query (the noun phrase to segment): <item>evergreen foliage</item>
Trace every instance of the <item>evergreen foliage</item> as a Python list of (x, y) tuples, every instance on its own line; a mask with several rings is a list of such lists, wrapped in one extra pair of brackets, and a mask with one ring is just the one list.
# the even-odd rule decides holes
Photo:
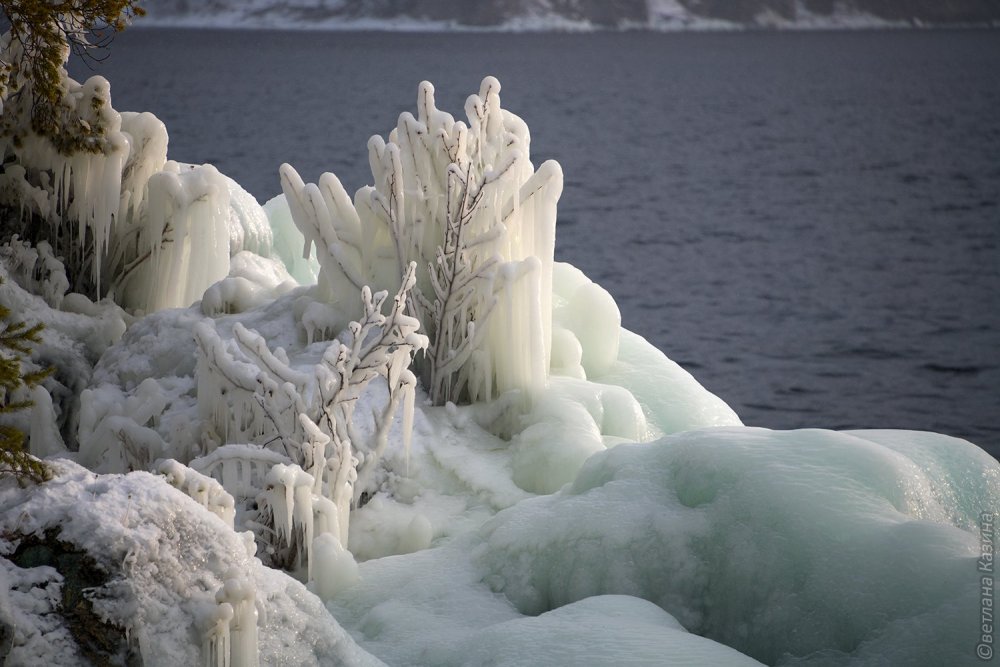
[[(11, 321), (11, 310), (0, 303), (0, 417), (31, 407), (31, 401), (17, 399), (15, 392), (22, 387), (34, 387), (50, 375), (53, 369), (29, 372), (24, 369), (23, 360), (31, 351), (31, 345), (40, 342), (40, 333), (44, 326), (40, 323), (30, 326), (22, 321)], [(50, 473), (43, 462), (31, 456), (24, 448), (25, 433), (10, 424), (0, 424), (0, 475), (10, 474), (22, 479), (40, 482), (50, 477)]]
[(48, 139), (62, 154), (69, 155), (75, 152), (103, 152), (104, 127), (92, 121), (101, 117), (92, 113), (90, 121), (80, 116), (66, 93), (64, 65), (72, 51), (87, 57), (90, 48), (105, 46), (117, 31), (122, 30), (130, 19), (145, 13), (135, 0), (0, 0), (0, 8), (11, 26), (3, 40), (4, 61), (0, 65), (0, 98), (3, 102), (3, 113), (0, 117), (0, 135), (10, 138), (16, 145), (28, 128), (22, 124), (30, 118), (30, 131)]

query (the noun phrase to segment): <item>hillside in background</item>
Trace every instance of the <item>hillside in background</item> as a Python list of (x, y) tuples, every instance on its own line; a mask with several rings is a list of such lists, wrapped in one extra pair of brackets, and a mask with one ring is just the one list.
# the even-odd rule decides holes
[(563, 29), (658, 29), (821, 28), (899, 26), (1000, 25), (1000, 3), (990, 0), (616, 0), (505, 0), (481, 1), (453, 0), (149, 0), (143, 3), (150, 15), (140, 24), (233, 27), (291, 27), (345, 29), (448, 29), (452, 28), (522, 30)]

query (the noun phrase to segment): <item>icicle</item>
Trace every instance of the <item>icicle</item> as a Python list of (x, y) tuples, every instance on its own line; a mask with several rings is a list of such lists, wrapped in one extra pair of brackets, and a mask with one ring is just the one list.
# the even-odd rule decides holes
[(408, 368), (403, 376), (403, 448), (406, 458), (406, 471), (407, 477), (410, 473), (410, 443), (413, 439), (413, 420), (414, 404), (416, 401), (416, 393), (417, 379)]
[(207, 667), (231, 667), (230, 655), (230, 624), (234, 615), (234, 611), (232, 605), (228, 603), (222, 603), (211, 612), (204, 621), (205, 627), (203, 634), (203, 648), (202, 652), (204, 660), (203, 665)]
[(325, 450), (332, 439), (320, 430), (308, 415), (300, 413), (298, 416), (299, 422), (305, 433), (306, 439), (303, 443), (303, 449), (308, 448), (309, 455), (307, 459), (311, 464), (308, 473), (313, 476), (314, 483), (313, 488), (313, 493), (320, 495), (322, 491), (323, 473), (326, 467)]
[(29, 439), (29, 447), (31, 454), (40, 458), (65, 453), (67, 449), (56, 425), (57, 423), (51, 396), (47, 390), (41, 385), (37, 385), (31, 389), (31, 400), (33, 404), (31, 408)]
[(255, 601), (255, 587), (236, 569), (231, 569), (225, 575), (223, 585), (216, 594), (215, 599), (221, 609), (228, 606), (230, 610), (228, 626), (229, 633), (228, 642), (229, 657), (226, 664), (230, 664), (234, 667), (257, 667), (259, 663), (257, 628), (258, 614)]
[[(280, 542), (287, 546), (298, 546), (294, 555), (296, 563), (300, 565), (304, 559), (308, 568), (309, 554), (313, 536), (313, 494), (314, 478), (296, 465), (275, 464), (265, 477), (266, 491), (266, 500), (271, 509), (275, 532)], [(303, 539), (296, 543), (294, 537), (300, 535)]]
[(349, 515), (354, 494), (354, 486), (358, 478), (357, 467), (359, 463), (358, 459), (352, 454), (349, 442), (341, 442), (336, 447), (335, 456), (328, 460), (327, 465), (329, 483), (328, 492), (328, 498), (333, 502), (337, 509), (337, 525), (339, 529), (338, 538), (343, 545), (347, 546), (349, 530)]

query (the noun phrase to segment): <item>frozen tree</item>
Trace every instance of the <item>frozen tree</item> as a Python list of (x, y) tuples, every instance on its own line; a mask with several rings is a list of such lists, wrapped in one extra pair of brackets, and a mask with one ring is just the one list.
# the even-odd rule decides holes
[(320, 282), (330, 303), (344, 304), (348, 294), (364, 285), (393, 285), (411, 261), (418, 263), (418, 281), (409, 311), (422, 322), (431, 340), (421, 370), (434, 402), (489, 399), (509, 389), (536, 390), (547, 378), (551, 338), (551, 289), (556, 207), (563, 183), (560, 165), (550, 160), (535, 170), (529, 159), (530, 132), (519, 117), (501, 108), (497, 79), (488, 76), (466, 103), (467, 124), (436, 108), (432, 84), (420, 83), (416, 117), (404, 112), (387, 140), (375, 135), (367, 144), (374, 185), (360, 188), (352, 201), (335, 175), (324, 173), (316, 184), (306, 184), (287, 163), (280, 168), (282, 184), (294, 220), (306, 238), (306, 255), (314, 244), (321, 267)]
[[(84, 53), (104, 36), (118, 30), (141, 11), (133, 0), (65, 0), (58, 2), (0, 1), (11, 27), (0, 40), (0, 152), (5, 165), (0, 175), (0, 207), (5, 214), (0, 229), (0, 241), (16, 235), (36, 248), (43, 240), (63, 263), (69, 289), (97, 299), (108, 295), (125, 308), (144, 311), (190, 305), (212, 284), (228, 275), (231, 232), (242, 223), (231, 196), (231, 182), (209, 165), (195, 167), (166, 160), (168, 136), (163, 123), (150, 113), (121, 113), (112, 108), (109, 81), (97, 75), (80, 84), (68, 76), (64, 66), (73, 48)], [(258, 243), (257, 235), (237, 232), (249, 247)]]
[[(373, 295), (367, 287), (362, 289), (363, 319), (350, 323), (348, 343), (330, 346), (317, 370), (317, 385), (322, 411), (315, 424), (330, 436), (334, 463), (331, 499), (340, 506), (348, 498), (356, 505), (371, 478), (376, 464), (383, 454), (388, 441), (388, 432), (398, 407), (403, 407), (402, 427), (404, 449), (408, 450), (413, 422), (416, 378), (409, 368), (414, 352), (427, 348), (427, 337), (419, 333), (420, 321), (406, 314), (409, 293), (415, 285), (415, 262), (408, 266), (399, 290), (394, 298), (388, 315), (382, 315), (382, 308), (389, 295), (384, 291)], [(355, 428), (354, 411), (358, 400), (370, 381), (379, 376), (386, 378), (390, 399), (380, 414), (373, 415), (376, 426), (373, 438), (365, 447)], [(357, 481), (350, 495), (344, 490), (349, 482), (349, 467), (357, 467)], [(341, 525), (342, 540), (346, 545), (346, 525)], [(307, 426), (315, 441), (318, 432)], [(321, 462), (315, 461), (312, 468), (319, 471)], [(358, 459), (358, 466), (350, 465), (355, 455)]]
[[(64, 66), (72, 50), (86, 53), (95, 43), (95, 35), (120, 29), (140, 10), (132, 0), (67, 0), (60, 2), (9, 0), (0, 3), (11, 27), (0, 39), (0, 138), (5, 166), (0, 200), (6, 205), (29, 216), (19, 232), (30, 243), (46, 238), (58, 254), (70, 259), (69, 250), (74, 249), (70, 265), (81, 270), (71, 278), (100, 283), (100, 263), (88, 257), (100, 254), (107, 247), (110, 225), (119, 205), (121, 170), (128, 151), (128, 142), (120, 131), (121, 117), (111, 108), (108, 81), (94, 76), (82, 85), (69, 78)], [(60, 224), (69, 221), (80, 222), (80, 227)]]

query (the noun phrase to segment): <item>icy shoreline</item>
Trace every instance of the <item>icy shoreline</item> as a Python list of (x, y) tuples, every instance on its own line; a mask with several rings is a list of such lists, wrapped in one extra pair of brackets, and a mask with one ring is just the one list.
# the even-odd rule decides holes
[(515, 21), (493, 26), (474, 26), (434, 21), (400, 20), (383, 21), (371, 19), (346, 21), (342, 20), (314, 21), (234, 19), (226, 16), (187, 16), (143, 19), (130, 29), (235, 30), (268, 31), (406, 33), (476, 33), (509, 34), (572, 33), (581, 34), (604, 33), (641, 32), (670, 34), (689, 33), (794, 32), (933, 30), (985, 30), (1000, 29), (1000, 23), (923, 24), (906, 21), (886, 21), (871, 17), (844, 17), (840, 19), (774, 23), (761, 25), (747, 25), (718, 20), (683, 22), (667, 22), (659, 24), (626, 24), (618, 27), (598, 26), (590, 23), (564, 20), (531, 22)]

